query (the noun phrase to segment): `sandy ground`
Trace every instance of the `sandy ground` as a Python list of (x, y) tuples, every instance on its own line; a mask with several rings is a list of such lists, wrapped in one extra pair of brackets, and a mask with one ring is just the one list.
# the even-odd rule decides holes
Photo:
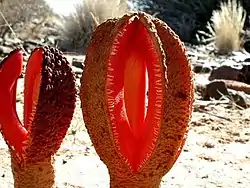
[[(242, 110), (238, 109), (232, 104), (203, 103), (202, 101), (197, 100), (195, 106), (188, 138), (183, 151), (181, 155), (172, 169), (162, 180), (162, 188), (212, 188), (216, 187), (231, 188), (248, 188), (250, 184), (250, 109)], [(101, 162), (96, 154), (85, 128), (82, 118), (79, 99), (77, 99), (77, 106), (71, 126), (65, 139), (61, 147), (56, 156), (56, 179), (57, 183), (60, 188), (68, 187), (95, 188), (109, 188), (109, 179), (108, 172), (104, 164)], [(10, 165), (10, 158), (7, 146), (0, 135), (0, 188), (13, 188), (13, 183)], [(23, 79), (19, 79), (17, 99), (17, 111), (22, 120), (23, 90)], [(215, 114), (225, 118), (218, 118), (213, 115)]]

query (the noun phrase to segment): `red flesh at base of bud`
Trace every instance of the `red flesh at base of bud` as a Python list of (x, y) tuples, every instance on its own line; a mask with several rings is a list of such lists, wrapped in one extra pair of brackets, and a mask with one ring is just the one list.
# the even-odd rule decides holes
[(36, 108), (40, 91), (41, 81), (41, 77), (43, 58), (43, 49), (36, 49), (32, 54), (27, 65), (26, 69), (25, 78), (24, 99), (24, 128), (29, 129), (33, 121)]
[(0, 94), (0, 119), (1, 131), (3, 135), (11, 150), (16, 150), (19, 154), (23, 154), (25, 142), (27, 141), (27, 131), (22, 125), (18, 117), (16, 110), (16, 96), (17, 78), (21, 75), (22, 69), (23, 57), (22, 53), (20, 49), (18, 49), (9, 54), (9, 56), (1, 62), (0, 71), (0, 85), (1, 89)]

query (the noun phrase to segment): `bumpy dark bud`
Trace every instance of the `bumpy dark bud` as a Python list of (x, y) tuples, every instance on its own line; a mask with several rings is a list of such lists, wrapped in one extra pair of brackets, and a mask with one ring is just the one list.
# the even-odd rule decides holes
[(35, 49), (32, 53), (28, 61), (25, 74), (24, 97), (24, 124), (21, 123), (16, 112), (16, 90), (17, 80), (22, 71), (22, 65), (23, 57), (20, 49), (12, 52), (0, 65), (0, 125), (1, 131), (10, 149), (12, 158), (12, 168), (15, 188), (50, 188), (54, 187), (54, 175), (53, 156), (59, 148), (63, 139), (64, 138), (72, 120), (76, 99), (76, 95), (75, 78), (71, 68), (65, 57), (63, 57), (61, 52), (54, 48), (48, 47), (41, 47)]

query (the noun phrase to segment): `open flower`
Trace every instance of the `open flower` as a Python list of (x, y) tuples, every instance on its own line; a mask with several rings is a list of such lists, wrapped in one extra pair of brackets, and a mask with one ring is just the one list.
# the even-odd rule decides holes
[(80, 95), (84, 120), (92, 141), (98, 154), (103, 162), (107, 165), (110, 176), (110, 186), (131, 188), (146, 187), (159, 187), (161, 179), (171, 168), (178, 157), (185, 142), (189, 122), (192, 110), (193, 94), (193, 85), (191, 67), (186, 55), (184, 47), (178, 37), (165, 23), (142, 12), (135, 12), (116, 19), (110, 19), (98, 26), (93, 35), (87, 50), (84, 71), (81, 80), (81, 88)]
[(16, 110), (16, 95), (17, 81), (22, 71), (23, 57), (21, 49), (13, 50), (0, 64), (0, 119), (1, 131), (5, 140), (9, 147), (12, 160), (12, 170), (14, 178), (14, 184), (15, 188), (49, 188), (54, 187), (54, 177), (53, 156), (58, 150), (70, 124), (74, 112), (76, 97), (75, 78), (69, 65), (66, 59), (59, 50), (51, 47), (42, 47), (34, 49), (28, 61), (26, 69), (24, 85), (24, 109), (23, 124), (19, 119)]

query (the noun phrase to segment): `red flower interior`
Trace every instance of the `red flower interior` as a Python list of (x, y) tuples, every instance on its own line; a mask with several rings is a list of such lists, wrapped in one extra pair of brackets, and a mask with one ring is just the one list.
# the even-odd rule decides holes
[(36, 104), (39, 93), (40, 84), (41, 80), (42, 59), (42, 50), (38, 49), (33, 53), (29, 59), (27, 66), (25, 77), (24, 106), (24, 126), (21, 122), (18, 117), (16, 110), (16, 93), (17, 81), (22, 71), (23, 58), (21, 50), (17, 50), (12, 52), (8, 57), (1, 62), (0, 71), (0, 85), (1, 89), (0, 94), (0, 118), (1, 130), (6, 141), (11, 149), (11, 150), (16, 151), (15, 153), (23, 154), (24, 148), (26, 146), (28, 137), (28, 129), (33, 119), (33, 115), (35, 111)]
[(42, 62), (43, 58), (43, 50), (41, 49), (36, 49), (36, 53), (35, 51), (30, 58), (28, 63), (27, 65), (25, 77), (24, 97), (24, 125), (26, 129), (29, 128), (33, 120), (38, 99), (39, 95), (40, 88), (41, 82)]
[(162, 59), (156, 49), (152, 39), (152, 36), (141, 20), (140, 20), (135, 16), (130, 19), (117, 35), (112, 46), (112, 50), (109, 59), (107, 80), (106, 81), (106, 89), (109, 115), (112, 126), (112, 131), (115, 143), (118, 150), (129, 166), (133, 173), (138, 172), (150, 156), (154, 150), (160, 127), (162, 110), (164, 81), (162, 66)]

